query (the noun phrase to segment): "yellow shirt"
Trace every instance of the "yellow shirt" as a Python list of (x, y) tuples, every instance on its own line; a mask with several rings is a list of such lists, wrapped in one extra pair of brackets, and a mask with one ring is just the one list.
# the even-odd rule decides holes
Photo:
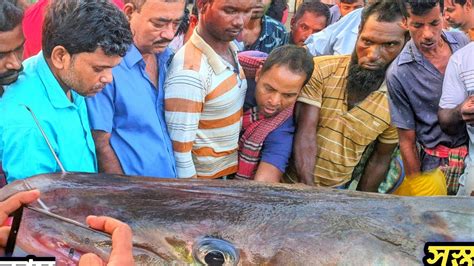
[(350, 61), (350, 55), (342, 56), (323, 56), (314, 58), (315, 69), (309, 82), (303, 89), (298, 101), (315, 106), (320, 108), (319, 121), (317, 129), (317, 153), (314, 171), (315, 184), (326, 186), (339, 186), (350, 181), (353, 170), (358, 163), (366, 147), (375, 140), (389, 144), (394, 144), (398, 142), (398, 137), (396, 128), (390, 125), (391, 122), (388, 103), (388, 96), (385, 83), (377, 90), (368, 95), (365, 99), (349, 110), (347, 106), (347, 94), (345, 89)]

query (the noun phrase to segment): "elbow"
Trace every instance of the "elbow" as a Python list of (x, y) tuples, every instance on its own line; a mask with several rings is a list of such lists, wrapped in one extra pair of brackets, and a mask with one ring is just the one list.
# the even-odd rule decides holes
[(459, 129), (456, 125), (456, 123), (452, 123), (454, 122), (449, 119), (449, 110), (444, 109), (440, 108), (438, 111), (438, 120), (441, 130), (445, 133), (449, 135), (454, 135), (458, 133)]

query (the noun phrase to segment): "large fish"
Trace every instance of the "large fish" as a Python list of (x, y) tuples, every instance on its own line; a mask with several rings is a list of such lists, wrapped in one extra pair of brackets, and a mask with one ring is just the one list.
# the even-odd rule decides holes
[[(54, 213), (83, 222), (88, 214), (113, 216), (129, 224), (133, 229), (136, 260), (138, 264), (199, 264), (254, 265), (342, 265), (381, 264), (414, 265), (422, 263), (424, 244), (429, 241), (474, 241), (474, 198), (449, 197), (411, 198), (310, 187), (240, 181), (167, 180), (151, 178), (100, 174), (52, 174), (37, 176), (10, 184), (0, 190), (0, 200), (15, 192), (24, 190), (29, 186), (42, 190), (42, 200)], [(76, 228), (67, 228), (49, 219), (41, 220), (31, 217), (26, 219), (29, 238), (18, 239), (19, 245), (27, 251), (36, 254), (53, 254), (61, 262), (77, 259), (78, 252), (93, 245), (93, 251), (106, 259), (110, 242), (106, 239), (101, 239)]]

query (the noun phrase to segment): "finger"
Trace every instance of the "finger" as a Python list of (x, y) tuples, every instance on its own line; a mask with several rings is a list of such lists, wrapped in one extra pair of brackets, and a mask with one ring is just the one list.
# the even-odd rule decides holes
[(9, 226), (2, 226), (4, 227), (0, 227), (0, 252), (4, 251), (3, 250), (6, 246), (9, 234), (11, 227)]
[(12, 196), (6, 200), (2, 202), (0, 202), (0, 225), (1, 223), (2, 225), (9, 215), (19, 208), (24, 204), (28, 204), (33, 202), (39, 198), (40, 194), (39, 190), (32, 190), (30, 191), (26, 191), (18, 193)]
[(104, 265), (104, 263), (101, 258), (96, 255), (92, 253), (88, 253), (81, 256), (78, 266), (91, 266)]
[(103, 231), (112, 235), (112, 251), (109, 259), (109, 263), (116, 263), (121, 262), (117, 265), (133, 265), (132, 242), (132, 231), (128, 225), (120, 221), (113, 218), (103, 216), (99, 217), (95, 216), (87, 216), (86, 222), (93, 228), (98, 230)]

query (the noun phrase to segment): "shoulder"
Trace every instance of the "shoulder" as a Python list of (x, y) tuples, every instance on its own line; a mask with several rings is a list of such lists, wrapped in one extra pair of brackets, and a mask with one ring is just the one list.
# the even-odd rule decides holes
[(271, 27), (271, 29), (286, 33), (286, 29), (284, 25), (280, 22), (266, 15), (265, 16), (265, 21), (267, 25)]
[(329, 55), (327, 56), (321, 56), (315, 57), (313, 58), (315, 69), (319, 69), (320, 72), (329, 74), (333, 74), (342, 68), (342, 69), (346, 69), (349, 66), (351, 57), (350, 55)]

